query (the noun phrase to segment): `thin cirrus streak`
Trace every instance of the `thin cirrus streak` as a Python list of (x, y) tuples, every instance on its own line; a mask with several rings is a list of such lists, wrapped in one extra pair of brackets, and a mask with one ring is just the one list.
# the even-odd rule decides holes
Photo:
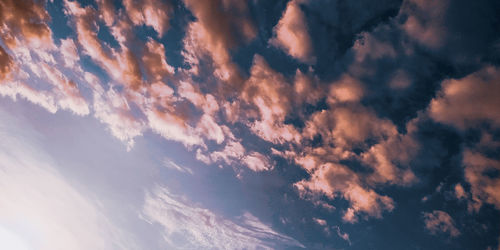
[[(150, 133), (182, 146), (198, 164), (230, 169), (244, 186), (256, 175), (294, 191), (281, 194), (284, 204), (296, 199), (302, 206), (334, 216), (329, 220), (312, 213), (294, 222), (321, 228), (324, 235), (332, 235), (354, 247), (357, 241), (338, 225), (354, 228), (359, 224), (381, 221), (403, 209), (411, 210), (422, 231), (435, 236), (456, 238), (473, 237), (461, 232), (468, 224), (464, 216), (497, 215), (500, 206), (499, 187), (500, 114), (498, 96), (500, 92), (498, 18), (494, 14), (500, 7), (485, 0), (475, 5), (459, 1), (387, 0), (382, 3), (296, 0), (280, 2), (220, 0), (198, 1), (126, 0), (62, 1), (7, 0), (0, 2), (0, 95), (14, 100), (24, 99), (52, 113), (68, 112), (81, 118), (94, 117), (131, 152), (142, 137)], [(158, 187), (146, 195), (142, 215), (161, 226), (164, 237), (171, 246), (181, 243), (172, 240), (180, 232), (188, 231), (193, 246), (269, 247), (269, 237), (286, 245), (317, 248), (330, 246), (313, 243), (314, 239), (291, 226), (300, 240), (281, 234), (264, 224), (252, 227), (223, 219), (188, 202), (176, 204), (167, 189)], [(215, 235), (208, 237), (210, 229), (200, 228), (190, 232), (197, 222), (188, 221), (185, 229), (172, 226), (186, 221), (165, 220), (162, 216), (182, 213), (187, 217), (214, 219)], [(489, 234), (484, 247), (494, 247), (500, 232), (497, 225), (479, 222)], [(196, 177), (195, 169), (182, 166), (164, 156), (164, 167)], [(420, 207), (402, 198), (406, 192), (414, 192)], [(452, 200), (453, 205), (428, 202), (428, 197), (439, 197), (443, 200)], [(279, 214), (272, 215), (286, 227), (290, 220)], [(481, 16), (467, 12), (470, 7), (485, 15)], [(446, 211), (465, 207), (463, 214)], [(257, 219), (253, 215), (243, 214), (243, 219)], [(273, 203), (275, 198), (265, 198), (266, 202)], [(166, 207), (178, 207), (178, 212)]]

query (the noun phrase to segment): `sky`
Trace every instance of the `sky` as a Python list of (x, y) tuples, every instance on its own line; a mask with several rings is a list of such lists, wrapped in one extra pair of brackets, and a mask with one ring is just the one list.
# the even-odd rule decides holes
[(479, 0), (356, 0), (9, 0), (0, 0), (0, 249), (8, 249), (324, 249), (467, 249), (500, 250), (500, 1)]

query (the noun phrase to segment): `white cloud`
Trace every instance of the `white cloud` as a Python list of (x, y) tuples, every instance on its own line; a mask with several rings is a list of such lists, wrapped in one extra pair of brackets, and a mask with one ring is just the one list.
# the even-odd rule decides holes
[(232, 221), (216, 214), (208, 209), (203, 208), (184, 199), (173, 195), (165, 188), (161, 187), (157, 187), (151, 192), (146, 194), (145, 202), (143, 210), (144, 217), (147, 221), (161, 225), (163, 229), (163, 235), (167, 248), (186, 249), (272, 249), (278, 246), (293, 246), (304, 247), (299, 242), (285, 235), (280, 234), (251, 214), (247, 212)]

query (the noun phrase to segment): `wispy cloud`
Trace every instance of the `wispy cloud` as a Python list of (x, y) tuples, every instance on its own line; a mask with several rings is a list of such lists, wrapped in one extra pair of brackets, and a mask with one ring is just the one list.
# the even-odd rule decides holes
[(278, 233), (269, 226), (265, 224), (249, 212), (245, 212), (240, 216), (233, 219), (226, 218), (189, 201), (185, 198), (173, 195), (168, 189), (159, 186), (146, 194), (144, 207), (143, 208), (144, 219), (152, 223), (160, 225), (162, 229), (166, 247), (181, 249), (204, 248), (229, 249), (266, 249), (281, 248), (285, 246), (289, 246), (304, 247), (301, 243), (288, 236)]

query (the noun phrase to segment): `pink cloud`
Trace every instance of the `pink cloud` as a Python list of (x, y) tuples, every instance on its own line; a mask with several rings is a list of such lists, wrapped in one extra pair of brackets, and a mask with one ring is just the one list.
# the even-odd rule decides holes
[(1, 45), (0, 48), (0, 81), (4, 80), (8, 75), (11, 71), (11, 69), (13, 66), (13, 62), (11, 57), (5, 50)]
[(284, 124), (285, 117), (291, 108), (291, 103), (289, 99), (292, 94), (284, 76), (270, 68), (262, 56), (256, 55), (252, 65), (250, 78), (245, 82), (241, 97), (249, 106), (248, 109), (255, 111), (253, 112), (240, 110), (240, 112), (247, 112), (247, 117), (255, 118), (255, 121), (249, 125), (252, 131), (263, 139), (275, 143), (282, 143), (288, 141), (299, 141), (299, 134), (292, 125)]
[(456, 228), (453, 220), (449, 214), (443, 211), (437, 210), (432, 211), (434, 212), (428, 213), (423, 213), (425, 228), (432, 234), (444, 233), (448, 234), (452, 237), (456, 237), (460, 235), (460, 231)]
[(497, 97), (500, 92), (500, 70), (494, 67), (487, 67), (460, 79), (455, 79), (445, 80), (442, 85), (442, 89), (438, 96), (432, 100), (429, 109), (429, 113), (432, 118), (437, 121), (455, 126), (460, 129), (465, 129), (473, 126), (483, 121), (490, 121), (495, 127), (500, 127), (500, 99)]
[(364, 91), (361, 83), (356, 79), (348, 74), (344, 74), (336, 81), (330, 85), (330, 89), (327, 101), (331, 105), (338, 103), (352, 102), (356, 103), (363, 97)]
[(500, 171), (500, 160), (489, 158), (475, 151), (468, 149), (463, 153), (463, 163), (465, 167), (465, 178), (471, 186), (472, 200), (473, 207), (477, 212), (484, 202), (494, 205), (498, 209), (500, 209), (500, 194), (498, 191), (500, 188), (500, 178), (488, 175), (488, 171)]
[(300, 8), (301, 1), (297, 0), (293, 0), (288, 3), (286, 9), (278, 23), (273, 29), (274, 37), (268, 42), (272, 45), (282, 49), (292, 57), (304, 63), (313, 64), (316, 60), (313, 54), (312, 42), (308, 32), (305, 15)]
[(386, 139), (377, 144), (373, 145), (370, 149), (361, 154), (360, 157), (362, 162), (374, 170), (373, 174), (368, 177), (368, 181), (377, 183), (404, 185), (410, 185), (416, 182), (417, 178), (411, 169), (410, 162), (415, 156), (420, 146), (418, 142), (414, 137), (414, 133), (417, 131), (416, 124), (420, 118), (416, 118), (407, 123), (407, 134), (392, 134)]
[(445, 24), (444, 25), (445, 12), (448, 6), (448, 1), (435, 1), (414, 0), (405, 2), (402, 8), (404, 10), (408, 13), (408, 17), (402, 26), (402, 29), (412, 38), (422, 44), (431, 48), (436, 49), (442, 46), (446, 37), (447, 30)]
[(395, 126), (388, 120), (381, 119), (375, 116), (369, 109), (357, 105), (350, 107), (340, 107), (329, 110), (325, 110), (314, 113), (306, 124), (302, 134), (306, 137), (312, 139), (315, 135), (320, 134), (325, 140), (333, 142), (338, 147), (345, 149), (350, 149), (357, 145), (362, 145), (368, 138), (383, 138), (383, 137), (397, 134)]
[(244, 164), (250, 169), (256, 172), (262, 171), (266, 171), (271, 170), (273, 166), (270, 164), (269, 159), (262, 154), (257, 152), (253, 152), (248, 155), (247, 155), (242, 159)]
[(39, 91), (34, 89), (28, 85), (21, 82), (10, 82), (6, 83), (0, 84), (0, 95), (4, 96), (8, 96), (15, 100), (19, 96), (27, 100), (44, 108), (51, 113), (55, 113), (58, 109), (55, 101), (53, 96), (49, 93), (44, 91)]
[(68, 39), (62, 39), (61, 42), (60, 50), (63, 57), (64, 62), (67, 67), (72, 68), (74, 67), (76, 62), (79, 61), (79, 57), (76, 46), (74, 42), (71, 38), (66, 38)]
[(158, 0), (143, 0), (139, 1), (133, 0), (124, 0), (123, 4), (128, 15), (133, 24), (137, 26), (144, 25), (151, 26), (158, 33), (159, 37), (163, 36), (169, 27), (169, 22), (170, 16), (172, 9), (170, 5), (164, 1)]
[(58, 103), (60, 107), (73, 111), (76, 115), (88, 115), (90, 111), (88, 105), (86, 101), (81, 95), (79, 90), (75, 82), (67, 79), (63, 74), (56, 69), (46, 64), (41, 64), (41, 67), (47, 78), (49, 84), (51, 84), (55, 87), (52, 91), (55, 95)]
[(149, 77), (150, 81), (161, 81), (165, 77), (171, 76), (175, 73), (175, 69), (167, 63), (165, 55), (165, 48), (163, 44), (157, 42), (153, 39), (149, 38), (144, 49), (144, 52), (142, 56), (142, 61), (146, 72), (148, 77)]
[(25, 0), (27, 1), (8, 0), (0, 2), (0, 27), (1, 29), (0, 36), (7, 47), (12, 48), (20, 45), (25, 42), (33, 47), (40, 47), (53, 48), (52, 33), (47, 23), (50, 19), (49, 13), (45, 10), (45, 2), (41, 1)]
[(303, 180), (294, 184), (302, 197), (313, 197), (318, 194), (323, 194), (332, 199), (339, 196), (350, 202), (350, 204), (343, 216), (343, 220), (347, 222), (353, 223), (357, 221), (360, 214), (380, 218), (383, 211), (391, 211), (394, 207), (394, 201), (389, 197), (377, 194), (375, 191), (365, 186), (357, 174), (342, 164), (326, 163), (309, 172), (312, 174), (309, 180)]
[(177, 141), (182, 143), (188, 147), (196, 145), (204, 145), (203, 139), (196, 133), (195, 129), (188, 125), (183, 117), (173, 113), (160, 111), (157, 109), (150, 109), (146, 114), (148, 121), (149, 125), (153, 131), (158, 133), (165, 138), (169, 140)]

